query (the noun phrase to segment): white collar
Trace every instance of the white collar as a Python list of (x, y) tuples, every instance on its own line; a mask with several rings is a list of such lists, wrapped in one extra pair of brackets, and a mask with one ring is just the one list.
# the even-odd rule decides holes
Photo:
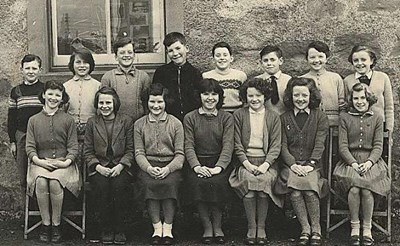
[(307, 108), (303, 110), (300, 110), (296, 108), (294, 108), (294, 114), (296, 117), (299, 112), (304, 112), (308, 114), (309, 116), (310, 112), (310, 110), (307, 106)]
[(371, 79), (373, 72), (371, 69), (367, 74), (359, 74), (357, 71), (355, 74), (355, 78), (358, 79), (362, 76), (366, 75), (368, 78), (369, 79)]

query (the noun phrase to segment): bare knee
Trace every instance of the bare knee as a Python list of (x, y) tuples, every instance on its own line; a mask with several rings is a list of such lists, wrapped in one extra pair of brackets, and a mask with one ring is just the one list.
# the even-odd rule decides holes
[(310, 197), (318, 196), (316, 195), (318, 194), (314, 191), (305, 191), (303, 192), (305, 196)]
[(36, 180), (36, 187), (37, 191), (44, 193), (44, 192), (48, 193), (49, 191), (49, 183), (47, 179), (42, 177), (38, 177)]
[(243, 197), (251, 199), (249, 198), (255, 198), (255, 192), (254, 191), (250, 191)]
[(359, 195), (360, 193), (360, 188), (356, 187), (351, 187), (349, 191), (349, 194), (352, 195)]
[(301, 197), (303, 195), (301, 191), (297, 190), (293, 190), (290, 195), (292, 196), (290, 197)]
[(363, 197), (371, 197), (372, 196), (372, 192), (370, 190), (366, 189), (361, 189), (361, 193)]
[(61, 185), (58, 180), (51, 180), (49, 181), (50, 193), (55, 194), (59, 194), (63, 192), (63, 189)]
[(267, 198), (268, 196), (266, 193), (262, 192), (257, 192), (257, 196), (261, 198)]

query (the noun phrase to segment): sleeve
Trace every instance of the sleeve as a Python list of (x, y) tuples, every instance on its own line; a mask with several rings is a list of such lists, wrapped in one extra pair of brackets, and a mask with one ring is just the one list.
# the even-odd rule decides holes
[(350, 165), (355, 162), (357, 162), (356, 160), (351, 153), (349, 149), (349, 145), (348, 132), (350, 129), (348, 129), (347, 123), (345, 119), (346, 118), (340, 118), (339, 131), (339, 151), (340, 155), (347, 164)]
[(125, 126), (125, 136), (126, 134), (125, 143), (125, 147), (124, 154), (119, 162), (121, 164), (127, 167), (131, 167), (133, 162), (134, 157), (133, 156), (134, 149), (133, 136), (133, 121), (131, 118), (127, 118), (124, 122)]
[(327, 116), (321, 111), (318, 111), (319, 115), (317, 121), (318, 119), (317, 125), (317, 129), (313, 151), (312, 151), (310, 159), (316, 161), (319, 165), (325, 148), (325, 144), (326, 138), (328, 134), (329, 128), (329, 124)]
[(164, 79), (163, 81), (162, 71), (162, 67), (160, 67), (156, 69), (154, 74), (153, 77), (152, 83), (154, 84), (157, 83), (163, 84)]
[(184, 124), (184, 140), (185, 138), (184, 145), (185, 153), (187, 161), (189, 164), (191, 168), (193, 168), (197, 166), (201, 166), (196, 154), (195, 149), (194, 128), (194, 124), (193, 119), (190, 118), (191, 114), (189, 114), (184, 117), (183, 126)]
[(34, 127), (34, 122), (32, 118), (30, 118), (28, 122), (26, 140), (26, 152), (29, 159), (30, 159), (31, 161), (34, 156), (38, 156), (36, 146), (35, 136)]
[(84, 149), (84, 157), (88, 170), (89, 174), (94, 173), (96, 168), (97, 164), (101, 164), (96, 155), (95, 150), (94, 133), (93, 135), (94, 125), (94, 118), (92, 118), (88, 120), (85, 130)]
[(101, 86), (99, 87), (102, 87), (106, 86), (111, 87), (111, 75), (112, 77), (113, 70), (107, 72), (102, 76), (101, 81)]
[(245, 149), (242, 142), (243, 122), (243, 112), (244, 111), (240, 110), (234, 113), (234, 148), (236, 156), (240, 162), (241, 164), (248, 159), (246, 155)]
[(383, 121), (381, 117), (378, 117), (376, 121), (375, 130), (374, 128), (372, 147), (373, 147), (368, 158), (373, 164), (377, 163), (382, 154), (383, 148)]
[(143, 131), (144, 125), (142, 119), (141, 121), (142, 117), (141, 119), (137, 120), (134, 125), (134, 136), (135, 156), (136, 162), (141, 169), (145, 172), (147, 172), (147, 168), (151, 166), (151, 165), (147, 159), (146, 156), (145, 148), (145, 144), (143, 138)]
[(385, 131), (388, 130), (393, 133), (394, 123), (394, 106), (392, 88), (390, 79), (385, 73), (384, 88), (384, 105), (385, 119), (386, 127)]
[(234, 145), (234, 124), (233, 117), (229, 112), (224, 120), (223, 125), (224, 125), (223, 129), (222, 148), (218, 161), (217, 160), (216, 166), (218, 166), (224, 169), (226, 169), (230, 163), (232, 158), (233, 151)]
[(337, 75), (337, 91), (338, 95), (339, 111), (345, 111), (346, 109), (346, 102), (345, 97), (344, 84), (343, 79), (339, 76), (341, 75)]
[(77, 131), (75, 123), (73, 118), (69, 116), (68, 115), (69, 121), (67, 127), (66, 127), (68, 139), (67, 140), (67, 155), (65, 158), (73, 161), (77, 158), (79, 149), (78, 141), (77, 136)]
[(11, 91), (8, 103), (8, 113), (7, 124), (8, 134), (10, 141), (10, 143), (14, 143), (16, 142), (16, 138), (15, 136), (17, 128), (17, 101), (15, 97), (15, 86)]
[(265, 161), (269, 163), (271, 165), (273, 165), (278, 157), (281, 151), (281, 144), (282, 138), (281, 133), (282, 129), (281, 126), (281, 122), (279, 116), (273, 113), (274, 117), (271, 117), (267, 118), (267, 125), (269, 133), (269, 139), (268, 154), (267, 152)]
[(174, 137), (174, 141), (173, 145), (175, 148), (175, 155), (172, 161), (167, 165), (169, 168), (171, 172), (182, 169), (185, 157), (184, 156), (184, 132), (182, 124), (179, 120), (176, 120), (175, 127)]
[(295, 164), (296, 164), (296, 160), (294, 156), (291, 154), (288, 146), (287, 131), (285, 131), (285, 121), (281, 116), (281, 130), (282, 140), (281, 155), (283, 159), (285, 165), (289, 167)]

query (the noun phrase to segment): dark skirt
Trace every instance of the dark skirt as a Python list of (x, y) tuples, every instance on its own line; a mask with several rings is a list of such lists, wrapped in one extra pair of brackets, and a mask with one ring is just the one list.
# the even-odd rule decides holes
[[(374, 164), (369, 171), (368, 171), (361, 176), (354, 170), (354, 168), (347, 164), (342, 161), (338, 162), (334, 170), (333, 175), (336, 177), (339, 191), (346, 195), (351, 187), (358, 187), (363, 189), (367, 189), (378, 195), (385, 196), (389, 193), (391, 186), (391, 181), (388, 175), (389, 170), (387, 165), (381, 157), (376, 164)], [(362, 163), (366, 161), (369, 155), (369, 151), (353, 151), (352, 154), (356, 159), (358, 163)]]
[[(138, 178), (138, 185), (137, 189), (138, 195), (144, 199), (145, 201), (149, 199), (160, 200), (169, 199), (173, 199), (178, 200), (179, 194), (179, 188), (182, 178), (181, 170), (178, 170), (169, 174), (166, 178), (162, 179), (156, 179), (152, 178), (149, 174), (139, 169)], [(154, 167), (164, 167), (170, 163), (168, 162), (162, 162), (150, 161), (150, 164)]]
[(308, 191), (313, 191), (318, 194), (319, 198), (323, 198), (328, 194), (329, 190), (328, 183), (326, 179), (321, 176), (320, 168), (317, 168), (312, 171), (306, 176), (299, 176), (291, 170), (288, 166), (284, 165), (284, 167), (280, 170), (280, 174), (274, 188), (275, 193), (280, 194), (285, 194), (289, 193), (293, 190)]
[[(272, 201), (279, 207), (283, 207), (283, 196), (275, 194), (272, 190), (277, 179), (278, 175), (277, 166), (275, 162), (275, 165), (272, 165), (265, 174), (261, 174), (256, 176), (248, 171), (243, 165), (238, 166), (231, 174), (229, 178), (229, 183), (236, 193), (241, 199), (250, 191), (260, 191), (265, 193), (269, 195)], [(253, 165), (260, 166), (265, 161), (265, 157), (258, 158), (254, 157), (249, 157), (248, 159)]]
[[(232, 197), (232, 191), (229, 185), (228, 179), (232, 169), (230, 165), (219, 174), (213, 176), (209, 178), (201, 178), (197, 176), (197, 175), (188, 164), (185, 173), (186, 181), (184, 191), (185, 189), (185, 203), (188, 204), (199, 202), (206, 202), (222, 204), (228, 202)], [(201, 165), (213, 168), (217, 162), (219, 158), (219, 156), (215, 157), (197, 157)]]

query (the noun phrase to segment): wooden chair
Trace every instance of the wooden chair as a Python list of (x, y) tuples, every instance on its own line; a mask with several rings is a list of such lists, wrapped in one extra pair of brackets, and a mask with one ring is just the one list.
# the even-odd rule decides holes
[[(335, 183), (336, 181), (332, 175), (335, 163), (332, 157), (333, 149), (338, 146), (333, 146), (333, 142), (332, 140), (334, 136), (338, 136), (338, 131), (331, 127), (329, 131), (329, 146), (328, 153), (329, 157), (328, 166), (328, 181), (330, 189), (327, 200), (327, 209), (326, 232), (327, 239), (329, 238), (329, 234), (350, 220), (347, 202), (347, 197), (340, 196), (340, 193), (335, 190)], [(385, 200), (385, 206), (374, 208), (372, 223), (377, 229), (385, 234), (388, 242), (391, 242), (391, 210), (392, 206), (391, 202), (391, 189)], [(382, 157), (388, 165), (389, 175), (388, 173), (390, 179), (391, 177), (392, 147), (390, 141), (391, 137), (391, 133), (385, 131), (384, 136), (385, 143), (384, 149), (387, 148), (387, 156), (383, 155)], [(338, 221), (333, 222), (331, 217), (339, 217)], [(387, 222), (383, 224), (382, 218)]]

